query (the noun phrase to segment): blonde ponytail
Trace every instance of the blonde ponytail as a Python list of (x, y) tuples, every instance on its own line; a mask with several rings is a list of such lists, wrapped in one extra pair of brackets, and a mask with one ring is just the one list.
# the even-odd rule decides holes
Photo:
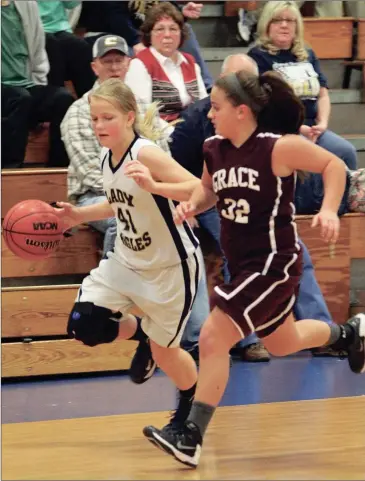
[(143, 114), (139, 113), (137, 114), (135, 119), (134, 128), (137, 134), (150, 140), (156, 142), (160, 140), (166, 136), (166, 131), (170, 126), (172, 124), (167, 124), (163, 127), (159, 114), (159, 105), (157, 102), (153, 102), (147, 109)]
[(138, 107), (135, 96), (130, 88), (120, 79), (112, 78), (103, 82), (97, 89), (93, 90), (89, 97), (89, 102), (91, 98), (99, 98), (108, 101), (125, 114), (133, 111), (135, 115), (135, 119), (133, 127), (137, 134), (150, 140), (156, 142), (167, 139), (168, 134), (167, 130), (172, 126), (179, 122), (179, 120), (169, 123), (162, 121), (159, 115), (159, 104), (155, 102), (150, 104), (144, 112), (140, 113)]

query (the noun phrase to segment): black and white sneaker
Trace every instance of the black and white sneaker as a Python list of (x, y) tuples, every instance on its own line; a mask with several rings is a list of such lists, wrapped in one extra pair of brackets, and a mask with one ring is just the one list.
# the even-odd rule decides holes
[(199, 462), (202, 448), (202, 437), (198, 428), (193, 422), (187, 422), (180, 430), (160, 430), (152, 426), (148, 426), (144, 428), (143, 433), (149, 441), (173, 457), (180, 462), (191, 467), (196, 468)]
[(365, 313), (360, 313), (348, 320), (346, 324), (351, 326), (354, 332), (354, 339), (352, 343), (347, 347), (348, 357), (349, 364), (351, 369), (354, 373), (365, 373)]
[(145, 382), (151, 378), (156, 369), (157, 365), (152, 356), (149, 340), (147, 339), (144, 341), (140, 341), (133, 358), (131, 364), (129, 371), (130, 378), (133, 382), (137, 384), (141, 384)]

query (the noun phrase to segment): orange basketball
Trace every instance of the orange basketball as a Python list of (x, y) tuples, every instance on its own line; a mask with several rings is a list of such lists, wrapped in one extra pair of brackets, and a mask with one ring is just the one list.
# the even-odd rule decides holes
[(58, 247), (63, 237), (62, 223), (55, 213), (53, 207), (43, 201), (37, 200), (26, 200), (15, 205), (10, 209), (5, 217), (3, 224), (3, 234), (6, 244), (13, 254), (23, 259), (34, 260), (46, 258), (50, 256)]

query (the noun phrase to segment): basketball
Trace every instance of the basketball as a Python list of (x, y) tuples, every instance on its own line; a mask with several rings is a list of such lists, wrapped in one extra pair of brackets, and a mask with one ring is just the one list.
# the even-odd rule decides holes
[(10, 209), (4, 219), (3, 226), (3, 235), (6, 244), (13, 254), (21, 258), (31, 260), (43, 259), (49, 257), (58, 247), (63, 238), (62, 227), (62, 223), (54, 212), (54, 208), (42, 201), (38, 200), (27, 200), (18, 203)]

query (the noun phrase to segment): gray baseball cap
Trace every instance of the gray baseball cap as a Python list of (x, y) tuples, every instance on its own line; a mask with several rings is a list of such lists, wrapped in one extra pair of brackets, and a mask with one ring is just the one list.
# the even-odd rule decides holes
[(129, 49), (127, 43), (124, 38), (114, 35), (104, 35), (96, 40), (94, 44), (92, 53), (94, 58), (101, 58), (106, 54), (111, 51), (118, 51), (123, 54), (127, 56), (129, 55)]

